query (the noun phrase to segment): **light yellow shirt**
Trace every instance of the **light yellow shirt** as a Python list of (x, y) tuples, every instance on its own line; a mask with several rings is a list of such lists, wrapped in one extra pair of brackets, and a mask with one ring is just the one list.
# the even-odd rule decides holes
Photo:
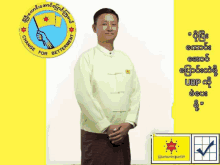
[(97, 46), (88, 50), (81, 55), (78, 60), (75, 66), (74, 71), (74, 82), (75, 94), (76, 98), (81, 110), (81, 129), (91, 132), (98, 133), (102, 133), (111, 125), (116, 125), (127, 122), (133, 125), (133, 128), (137, 126), (138, 115), (140, 106), (140, 86), (138, 78), (133, 64), (128, 56), (124, 52), (117, 50), (110, 51), (97, 43)]

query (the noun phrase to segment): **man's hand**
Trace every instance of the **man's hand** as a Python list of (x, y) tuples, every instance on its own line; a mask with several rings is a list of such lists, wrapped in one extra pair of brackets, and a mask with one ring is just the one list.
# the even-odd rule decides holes
[(128, 132), (132, 127), (133, 126), (129, 123), (122, 123), (118, 125), (120, 129), (118, 131), (114, 132), (109, 135), (109, 140), (111, 140), (113, 144), (117, 144), (115, 145), (121, 144), (126, 136), (127, 136)]
[(120, 129), (120, 126), (118, 125), (110, 125), (105, 131), (104, 133), (107, 133), (108, 137), (111, 133), (115, 132)]

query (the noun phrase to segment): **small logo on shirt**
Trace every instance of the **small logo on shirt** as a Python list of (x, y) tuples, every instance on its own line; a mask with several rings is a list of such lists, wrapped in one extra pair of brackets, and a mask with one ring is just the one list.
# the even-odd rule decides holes
[(126, 70), (126, 74), (130, 74), (130, 70)]

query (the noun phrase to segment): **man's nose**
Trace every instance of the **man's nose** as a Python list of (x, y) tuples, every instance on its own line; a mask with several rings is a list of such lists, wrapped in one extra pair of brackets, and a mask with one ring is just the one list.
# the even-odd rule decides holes
[(109, 22), (107, 30), (112, 31), (112, 26), (111, 26), (110, 22)]

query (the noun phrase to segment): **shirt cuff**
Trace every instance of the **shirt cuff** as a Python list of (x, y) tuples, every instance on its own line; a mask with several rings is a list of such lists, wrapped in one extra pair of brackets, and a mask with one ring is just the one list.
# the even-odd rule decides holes
[(103, 134), (107, 129), (109, 127), (105, 128), (102, 132)]
[(111, 124), (107, 118), (106, 117), (97, 123), (95, 124), (97, 125), (95, 125), (97, 129), (101, 132), (105, 129), (111, 125)]
[(134, 129), (135, 125), (134, 123), (129, 121), (125, 121), (126, 123), (130, 123), (133, 127)]

